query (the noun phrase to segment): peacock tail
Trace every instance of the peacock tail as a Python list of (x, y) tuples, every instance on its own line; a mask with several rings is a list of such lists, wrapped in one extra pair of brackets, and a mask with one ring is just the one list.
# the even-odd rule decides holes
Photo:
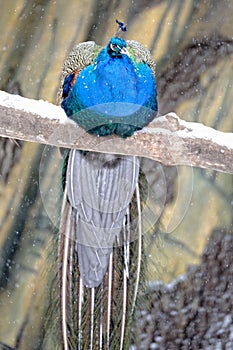
[[(133, 156), (121, 156), (74, 150), (70, 150), (64, 159), (63, 196), (59, 234), (59, 246), (58, 253), (60, 281), (60, 306), (62, 341), (64, 350), (83, 349), (130, 349), (130, 333), (138, 292), (142, 283), (143, 267), (142, 259), (143, 251), (142, 205), (140, 184), (140, 160)], [(146, 125), (155, 117), (157, 110), (155, 71), (155, 64), (149, 51), (136, 41), (126, 41), (114, 36), (104, 49), (93, 42), (81, 43), (74, 48), (68, 56), (64, 64), (62, 74), (62, 86), (59, 92), (59, 98), (67, 116), (90, 133), (100, 136), (104, 136), (115, 133), (124, 138), (129, 136)]]
[[(96, 287), (89, 288), (84, 285), (82, 277), (80, 275), (77, 251), (77, 244), (74, 239), (75, 231), (75, 220), (72, 214), (72, 208), (66, 199), (66, 191), (65, 189), (62, 213), (62, 218), (60, 230), (59, 255), (61, 283), (60, 303), (62, 324), (62, 332), (64, 345), (64, 349), (128, 349), (130, 344), (131, 337), (130, 332), (138, 291), (142, 282), (141, 275), (144, 276), (141, 257), (143, 253), (143, 246), (141, 226), (141, 213), (139, 188), (137, 184), (134, 196), (134, 200), (127, 210), (121, 232), (109, 256), (107, 270), (101, 283)], [(132, 215), (136, 221), (131, 225)], [(137, 205), (137, 211), (135, 211), (135, 205)]]

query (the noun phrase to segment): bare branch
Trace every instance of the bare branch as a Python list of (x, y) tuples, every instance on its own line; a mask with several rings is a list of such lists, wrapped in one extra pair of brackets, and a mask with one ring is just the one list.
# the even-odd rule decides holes
[(92, 151), (110, 153), (141, 156), (156, 160), (166, 165), (183, 165), (196, 166), (231, 173), (233, 173), (233, 134), (221, 132), (205, 126), (199, 123), (190, 123), (180, 119), (174, 112), (157, 118), (147, 127), (141, 131), (136, 133), (131, 137), (124, 140), (116, 136), (100, 137), (93, 136), (87, 133), (81, 128), (71, 121), (67, 119), (63, 110), (59, 107), (51, 104), (42, 100), (38, 101), (25, 98), (0, 91), (0, 136), (5, 137), (69, 148), (75, 148)]

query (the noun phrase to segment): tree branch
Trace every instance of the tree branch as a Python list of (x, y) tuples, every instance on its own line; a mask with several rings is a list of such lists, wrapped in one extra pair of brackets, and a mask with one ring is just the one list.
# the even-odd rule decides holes
[(106, 137), (98, 137), (90, 135), (67, 118), (63, 110), (59, 107), (51, 104), (42, 100), (38, 101), (25, 98), (0, 91), (0, 136), (68, 148), (76, 148), (86, 150), (99, 152), (141, 156), (156, 160), (166, 165), (183, 165), (196, 166), (231, 173), (233, 173), (233, 134), (221, 132), (205, 126), (199, 123), (186, 122), (178, 117), (174, 112), (157, 118), (147, 127), (126, 139), (122, 139), (114, 135)]

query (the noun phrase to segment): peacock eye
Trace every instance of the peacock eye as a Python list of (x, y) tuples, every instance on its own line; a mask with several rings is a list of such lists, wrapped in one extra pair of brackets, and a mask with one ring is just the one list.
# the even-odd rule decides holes
[(116, 51), (116, 50), (118, 46), (119, 45), (113, 44), (111, 42), (110, 47), (112, 51)]

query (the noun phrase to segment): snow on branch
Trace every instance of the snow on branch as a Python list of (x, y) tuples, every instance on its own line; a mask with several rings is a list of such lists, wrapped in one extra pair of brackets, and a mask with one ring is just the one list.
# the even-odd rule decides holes
[(157, 117), (153, 122), (141, 131), (124, 140), (116, 136), (98, 137), (90, 135), (67, 118), (64, 112), (60, 107), (41, 100), (38, 101), (21, 97), (17, 95), (12, 95), (0, 90), (0, 136), (62, 147), (79, 149), (99, 152), (141, 156), (156, 160), (166, 165), (183, 165), (196, 166), (231, 173), (233, 173), (233, 134), (221, 132), (205, 126), (199, 123), (193, 123), (182, 120), (174, 113), (170, 113), (164, 116)]

